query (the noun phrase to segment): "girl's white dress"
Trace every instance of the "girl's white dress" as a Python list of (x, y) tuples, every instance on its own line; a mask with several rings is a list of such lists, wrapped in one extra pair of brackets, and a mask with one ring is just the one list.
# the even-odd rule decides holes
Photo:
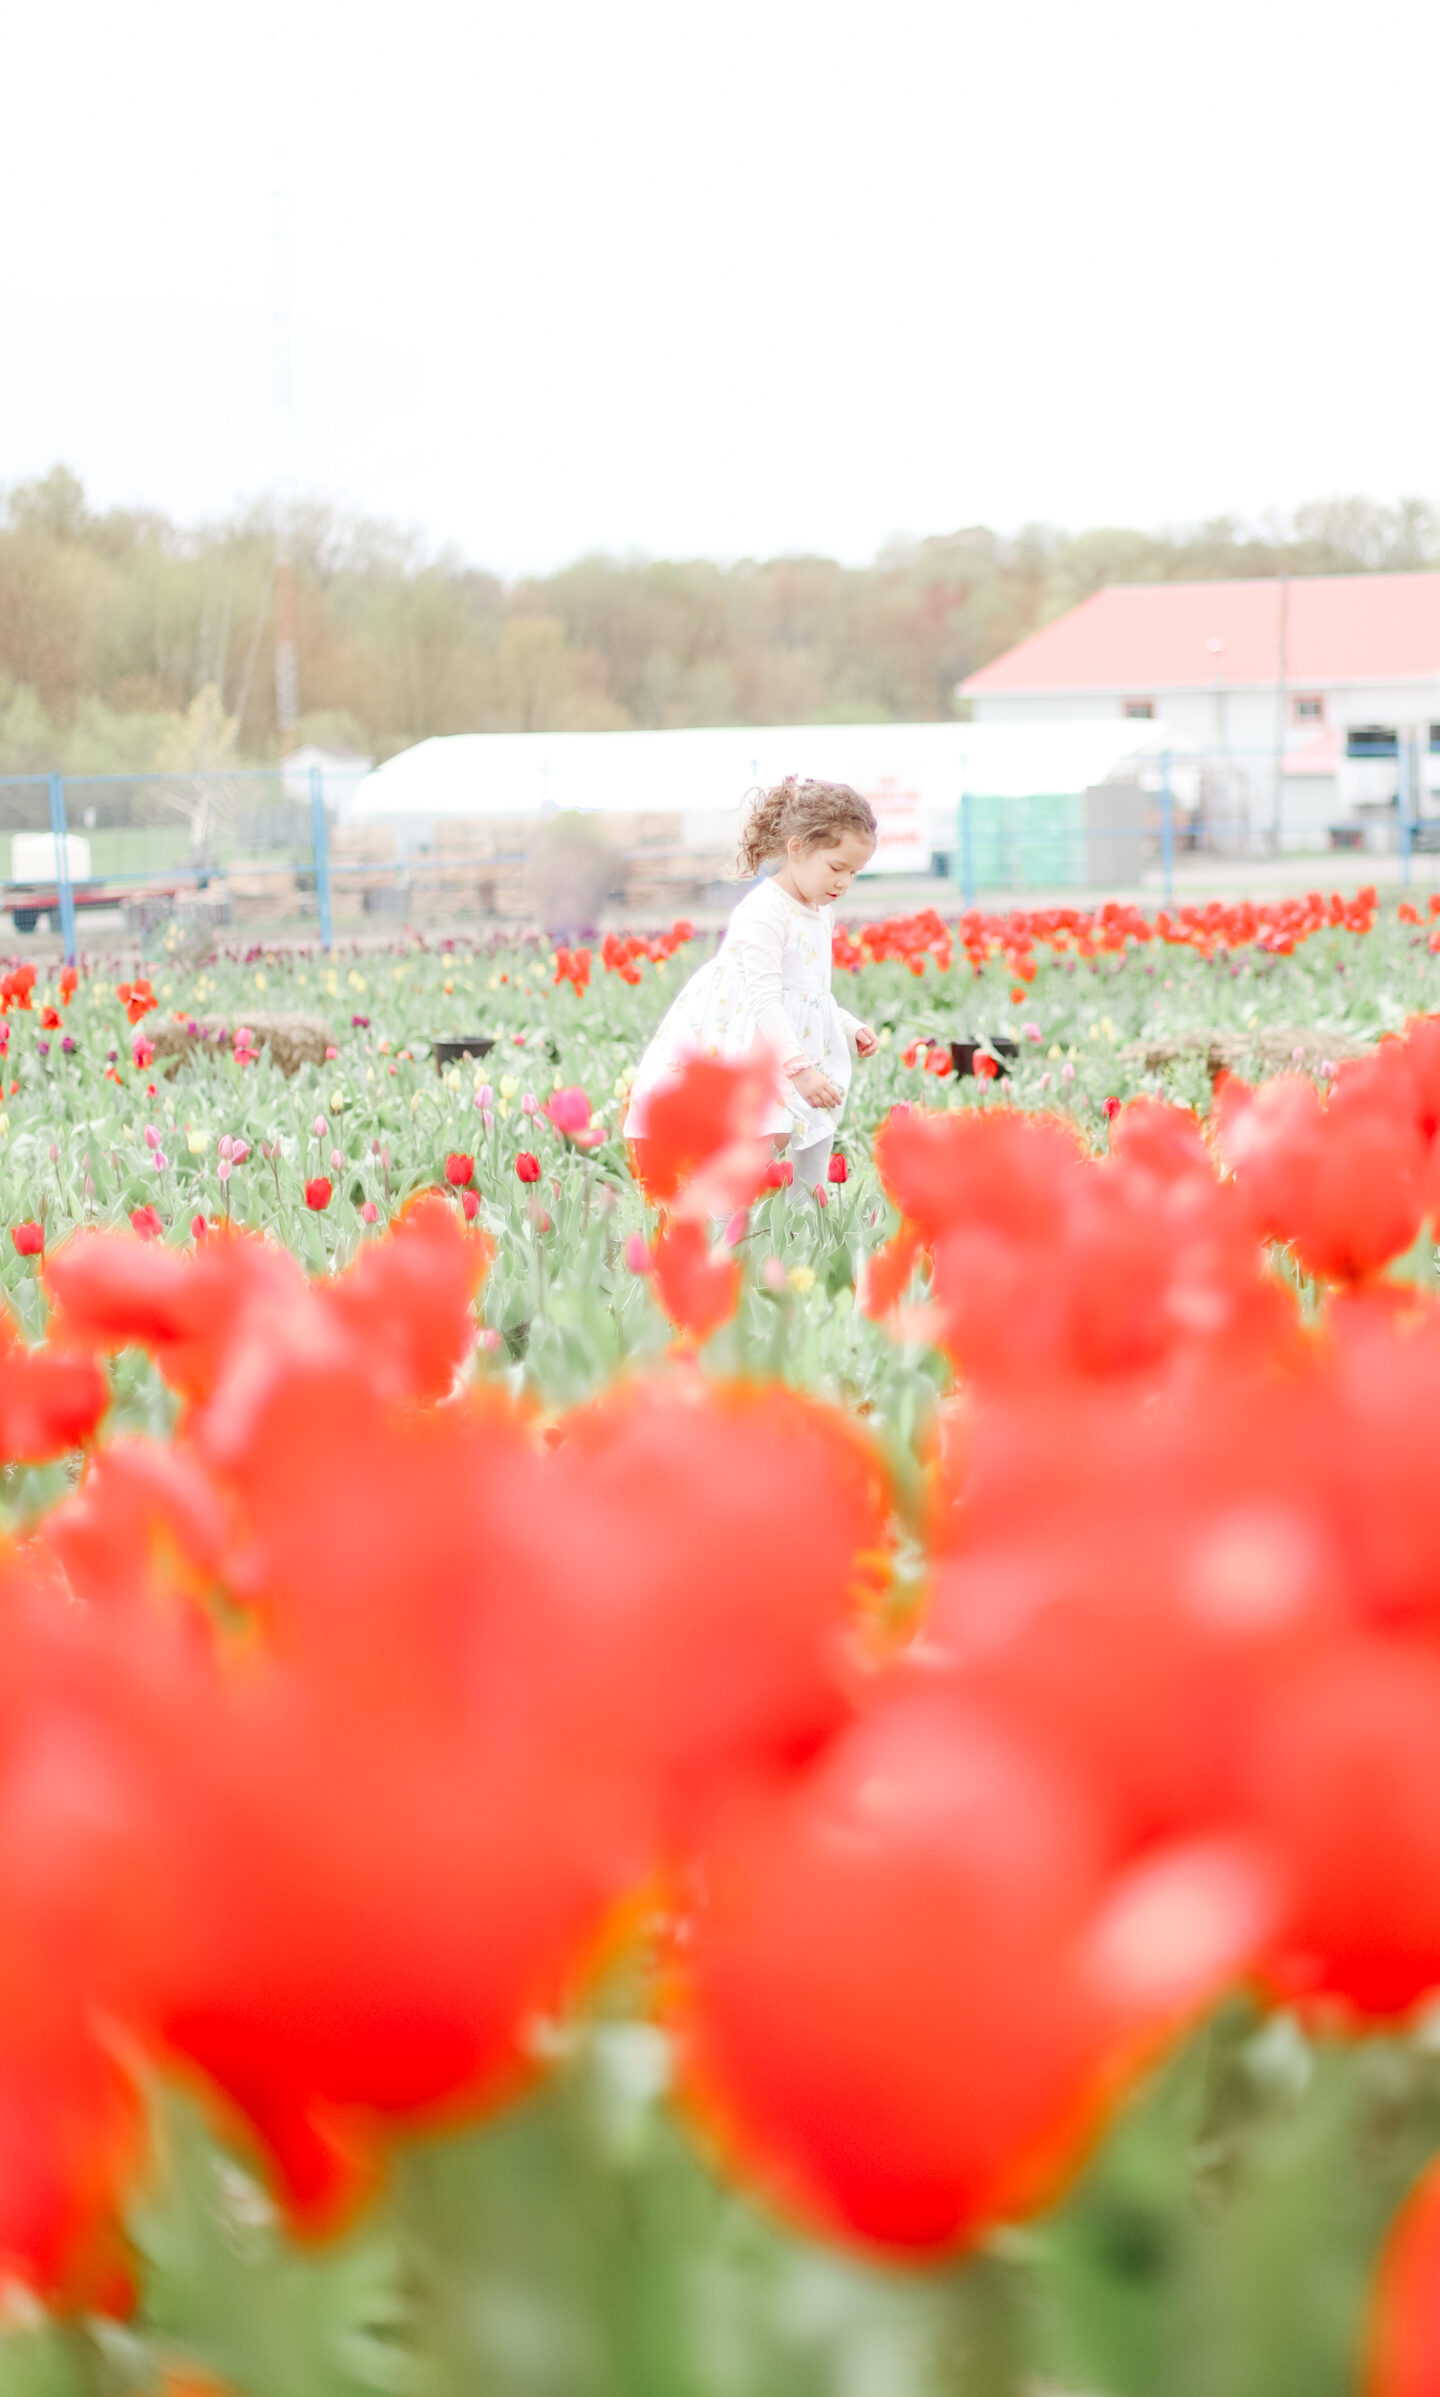
[(807, 907), (767, 879), (746, 895), (735, 908), (721, 947), (689, 980), (665, 1016), (644, 1055), (634, 1081), (624, 1129), (627, 1136), (644, 1136), (650, 1095), (673, 1082), (687, 1061), (697, 1056), (741, 1057), (762, 1040), (775, 1054), (781, 1070), (782, 1098), (758, 1129), (769, 1134), (790, 1133), (793, 1151), (832, 1138), (844, 1108), (814, 1108), (802, 1099), (787, 1075), (806, 1064), (822, 1068), (843, 1094), (848, 1092), (852, 1068), (852, 1042), (860, 1020), (838, 1005), (831, 992), (832, 909)]

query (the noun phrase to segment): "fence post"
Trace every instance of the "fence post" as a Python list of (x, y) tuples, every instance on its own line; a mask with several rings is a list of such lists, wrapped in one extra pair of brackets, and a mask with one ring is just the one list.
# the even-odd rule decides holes
[(77, 960), (75, 907), (69, 868), (67, 828), (63, 778), (59, 772), (51, 772), (48, 778), (49, 807), (51, 827), (54, 840), (56, 880), (65, 964), (74, 966)]
[(309, 770), (312, 845), (321, 945), (326, 953), (332, 948), (332, 926), (327, 827), (324, 803), (322, 769), (313, 764)]
[(1162, 893), (1167, 908), (1173, 901), (1174, 837), (1174, 807), (1171, 780), (1171, 760), (1168, 748), (1161, 752), (1161, 837)]
[(966, 910), (973, 908), (975, 901), (975, 886), (971, 798), (967, 788), (962, 790), (959, 804), (962, 893)]

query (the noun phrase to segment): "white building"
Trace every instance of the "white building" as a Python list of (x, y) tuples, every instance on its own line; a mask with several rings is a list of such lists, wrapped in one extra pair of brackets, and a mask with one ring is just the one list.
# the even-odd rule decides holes
[(1206, 758), (1212, 802), (1256, 841), (1297, 848), (1323, 846), (1333, 827), (1392, 839), (1398, 816), (1440, 815), (1440, 572), (1114, 586), (1103, 590), (970, 677), (959, 688), (978, 726), (1117, 721), (1160, 724)]
[(1072, 803), (1074, 871), (1064, 876), (1036, 869), (1029, 880), (1088, 879), (1075, 843), (1121, 836), (1094, 830), (1134, 793), (1124, 837), (1134, 845), (1139, 793), (1159, 790), (1159, 751), (1184, 747), (1164, 726), (1114, 715), (1082, 723), (744, 727), (664, 731), (443, 736), (431, 738), (385, 762), (362, 780), (340, 807), (342, 828), (394, 827), (398, 856), (425, 848), (442, 818), (540, 820), (562, 810), (673, 819), (676, 838), (698, 853), (733, 850), (747, 793), (793, 774), (850, 783), (871, 801), (881, 829), (872, 872), (929, 872), (939, 858), (959, 867), (961, 798), (966, 792), (986, 806), (978, 881), (1009, 880), (1024, 858), (1010, 858), (1005, 874), (985, 870), (985, 856), (1008, 840), (995, 830), (995, 811), (1018, 826), (1026, 802)]

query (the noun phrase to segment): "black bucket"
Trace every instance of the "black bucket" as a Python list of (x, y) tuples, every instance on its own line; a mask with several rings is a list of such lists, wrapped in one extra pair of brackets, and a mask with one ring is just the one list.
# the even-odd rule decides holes
[(482, 1059), (494, 1050), (495, 1042), (492, 1036), (470, 1035), (437, 1039), (432, 1042), (432, 1055), (437, 1072), (442, 1072), (449, 1066), (458, 1064), (467, 1058), (474, 1060)]
[(975, 1077), (975, 1062), (978, 1055), (989, 1055), (995, 1062), (997, 1076), (1007, 1076), (1010, 1068), (1007, 1061), (1019, 1056), (1019, 1043), (1007, 1036), (996, 1036), (990, 1039), (950, 1040), (949, 1045), (953, 1068), (957, 1078)]

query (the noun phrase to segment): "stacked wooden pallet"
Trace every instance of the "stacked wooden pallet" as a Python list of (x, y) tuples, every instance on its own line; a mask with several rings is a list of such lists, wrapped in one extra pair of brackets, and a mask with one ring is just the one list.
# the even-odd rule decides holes
[[(533, 920), (543, 905), (531, 859), (545, 843), (546, 827), (542, 820), (506, 818), (441, 818), (408, 844), (388, 826), (341, 827), (331, 838), (335, 915), (403, 912), (414, 922), (431, 923), (489, 919), (514, 922)], [(681, 813), (640, 812), (594, 818), (594, 838), (615, 858), (609, 905), (630, 915), (669, 916), (684, 914), (724, 871), (727, 860), (719, 850), (686, 844)]]

